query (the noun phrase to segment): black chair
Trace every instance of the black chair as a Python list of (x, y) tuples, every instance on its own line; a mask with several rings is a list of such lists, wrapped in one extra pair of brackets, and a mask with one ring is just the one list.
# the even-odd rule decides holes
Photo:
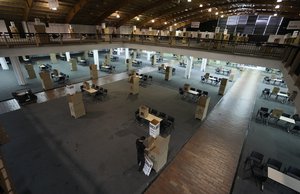
[(288, 131), (291, 132), (293, 134), (300, 134), (300, 126), (296, 126), (298, 125), (295, 126), (291, 129)]
[(267, 167), (272, 167), (272, 168), (277, 170), (280, 171), (282, 164), (283, 163), (275, 159), (269, 158), (265, 165)]
[(201, 96), (202, 94), (202, 90), (198, 89), (196, 91), (198, 92), (198, 96)]
[(281, 117), (282, 116), (289, 118), (291, 117), (291, 115), (286, 113), (282, 113)]
[(266, 88), (263, 90), (262, 89), (261, 97), (263, 97), (267, 99), (269, 98), (270, 94), (270, 89)]
[(263, 82), (269, 84), (270, 84), (271, 78), (267, 76), (265, 77), (264, 78)]
[(107, 89), (103, 89), (103, 96), (104, 98), (107, 97), (108, 91)]
[(137, 121), (141, 124), (142, 124), (143, 118), (142, 119), (139, 115), (139, 110), (136, 110), (135, 113), (135, 117), (136, 121)]
[(80, 87), (81, 92), (84, 92), (83, 88), (85, 87), (82, 85)]
[(96, 85), (94, 83), (93, 85), (92, 83), (91, 88), (96, 89)]
[(261, 107), (257, 112), (256, 117), (257, 118), (261, 119), (263, 122), (264, 123), (266, 123), (269, 116), (269, 112), (268, 114), (269, 109), (265, 107)]
[(195, 91), (197, 90), (194, 88), (190, 88), (190, 90)]
[(300, 169), (290, 166), (289, 166), (287, 170), (286, 169), (286, 174), (296, 179), (300, 180)]
[(203, 91), (203, 93), (202, 93), (204, 96), (208, 96), (208, 92), (207, 91)]
[(161, 112), (158, 114), (158, 117), (162, 118), (166, 118), (167, 116), (165, 113)]
[(175, 118), (171, 116), (168, 116), (167, 121), (169, 122), (170, 126), (170, 127), (174, 128)]
[(259, 167), (259, 168), (263, 166), (262, 164), (264, 156), (264, 155), (258, 152), (254, 151), (251, 152), (251, 153), (246, 159), (244, 163), (244, 168), (245, 170), (250, 163), (250, 168), (252, 168), (254, 166)]
[(179, 93), (183, 98), (184, 94), (184, 90), (181, 88), (179, 88)]
[(150, 112), (151, 114), (156, 115), (158, 114), (158, 111), (154, 109), (151, 109)]
[(205, 82), (206, 80), (204, 76), (201, 76), (201, 82)]
[(149, 76), (148, 77), (152, 82), (153, 77), (151, 75)]
[(175, 73), (175, 70), (177, 69), (173, 68), (172, 69), (172, 75), (176, 74)]

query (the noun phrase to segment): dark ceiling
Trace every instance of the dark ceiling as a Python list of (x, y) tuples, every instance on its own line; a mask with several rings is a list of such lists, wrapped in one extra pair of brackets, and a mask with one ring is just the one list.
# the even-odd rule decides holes
[[(138, 27), (143, 27), (164, 28), (174, 24), (179, 27), (187, 25), (194, 21), (203, 22), (211, 20), (215, 20), (220, 17), (227, 17), (233, 15), (271, 15), (276, 14), (291, 19), (300, 19), (300, 0), (282, 0), (282, 2), (276, 2), (279, 0), (191, 0), (191, 3), (186, 0), (59, 0), (59, 5), (56, 11), (49, 9), (48, 0), (0, 0), (0, 19), (4, 19), (8, 21), (34, 21), (34, 18), (40, 18), (40, 20), (55, 23), (65, 23), (76, 24), (99, 25), (104, 22), (109, 26), (134, 25)], [(275, 8), (276, 4), (281, 7)], [(117, 15), (121, 16), (118, 19)]]

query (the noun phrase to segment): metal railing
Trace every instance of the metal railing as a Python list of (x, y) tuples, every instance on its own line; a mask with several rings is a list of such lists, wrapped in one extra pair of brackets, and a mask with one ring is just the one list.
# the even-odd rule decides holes
[(124, 34), (99, 34), (77, 33), (27, 33), (23, 34), (13, 33), (2, 33), (0, 36), (0, 48), (40, 47), (43, 46), (63, 45), (86, 44), (97, 44), (105, 42), (108, 43), (129, 43), (162, 46), (179, 48), (178, 47), (211, 51), (218, 52), (242, 55), (281, 59), (285, 49), (288, 45), (270, 43), (250, 42), (244, 42), (228, 40), (204, 39), (200, 38), (167, 36), (142, 35)]

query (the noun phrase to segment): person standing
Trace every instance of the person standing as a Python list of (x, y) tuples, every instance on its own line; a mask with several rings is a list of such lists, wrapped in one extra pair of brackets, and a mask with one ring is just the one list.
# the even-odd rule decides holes
[(145, 136), (143, 136), (141, 137), (136, 140), (137, 158), (137, 162), (139, 167), (138, 170), (138, 171), (142, 171), (145, 163), (145, 158), (144, 153), (145, 155), (146, 146), (144, 144), (145, 138), (146, 140)]

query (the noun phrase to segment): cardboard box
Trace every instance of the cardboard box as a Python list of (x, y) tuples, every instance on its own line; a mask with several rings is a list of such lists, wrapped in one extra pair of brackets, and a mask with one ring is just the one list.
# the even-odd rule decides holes
[(78, 118), (85, 115), (86, 114), (84, 104), (82, 103), (77, 104), (69, 103), (69, 105), (70, 111), (72, 116), (77, 119)]
[(139, 108), (139, 116), (143, 118), (147, 117), (149, 113), (149, 107), (145, 106), (146, 105), (141, 105)]
[(80, 92), (78, 92), (72, 95), (68, 95), (70, 94), (67, 95), (68, 102), (76, 105), (77, 104), (83, 103), (82, 93)]
[(183, 90), (186, 91), (190, 90), (190, 84), (184, 84)]

